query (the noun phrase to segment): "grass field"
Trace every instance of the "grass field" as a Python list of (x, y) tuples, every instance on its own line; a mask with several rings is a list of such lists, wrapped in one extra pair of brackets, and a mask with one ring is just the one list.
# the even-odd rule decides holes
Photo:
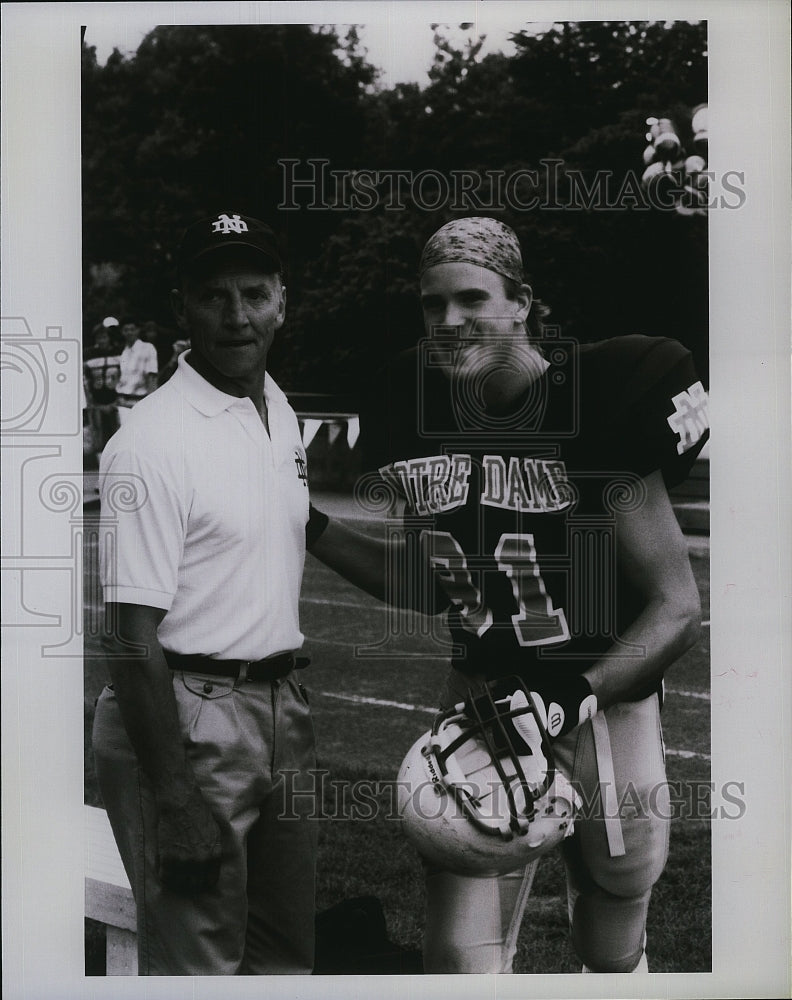
[[(385, 645), (389, 658), (373, 657), (361, 647), (374, 646), (388, 635), (386, 610), (308, 556), (302, 598), (302, 624), (312, 665), (301, 675), (313, 708), (320, 766), (328, 772), (320, 834), (318, 910), (352, 897), (372, 894), (382, 900), (390, 940), (408, 949), (420, 949), (423, 910), (421, 873), (417, 855), (403, 838), (398, 823), (388, 818), (389, 786), (407, 749), (430, 724), (447, 663), (436, 641), (426, 635), (398, 636)], [(663, 719), (674, 810), (669, 863), (653, 894), (648, 931), (649, 968), (655, 972), (706, 972), (711, 970), (711, 895), (710, 828), (707, 805), (710, 776), (709, 547), (705, 538), (691, 538), (691, 560), (701, 593), (704, 625), (701, 641), (667, 673)], [(563, 868), (556, 851), (541, 860), (520, 936), (514, 971), (540, 973), (579, 971), (568, 941)], [(100, 611), (96, 597), (92, 552), (86, 552), (85, 801), (99, 806), (89, 742), (94, 702), (106, 679), (93, 626)], [(355, 816), (349, 793), (353, 782), (361, 782), (383, 808)], [(329, 497), (322, 507), (348, 514), (348, 505)], [(96, 950), (100, 929), (90, 928), (89, 949)], [(357, 522), (370, 531), (377, 527)]]

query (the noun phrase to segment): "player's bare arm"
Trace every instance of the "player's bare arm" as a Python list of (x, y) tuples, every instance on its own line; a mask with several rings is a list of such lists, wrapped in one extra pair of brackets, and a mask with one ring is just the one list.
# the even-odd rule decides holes
[(408, 608), (430, 614), (433, 610), (419, 600), (414, 590), (405, 585), (405, 575), (401, 570), (404, 565), (406, 547), (402, 541), (392, 537), (386, 540), (363, 533), (337, 520), (330, 519), (317, 540), (309, 544), (309, 552), (334, 571), (359, 588), (379, 600), (400, 608)]
[(687, 547), (672, 508), (661, 474), (658, 470), (645, 478), (646, 500), (637, 510), (616, 515), (617, 556), (622, 574), (629, 586), (641, 593), (645, 602), (641, 614), (623, 633), (621, 641), (642, 646), (642, 653), (635, 656), (624, 656), (624, 645), (614, 648), (585, 672), (600, 709), (630, 699), (642, 692), (658, 686), (667, 668), (695, 643), (699, 635), (701, 616), (700, 600), (690, 564)]
[(157, 627), (166, 613), (160, 608), (121, 603), (112, 606), (121, 640), (145, 648), (146, 654), (118, 658), (118, 653), (129, 649), (129, 645), (114, 645), (109, 651), (108, 667), (123, 721), (141, 767), (153, 786), (159, 813), (157, 833), (160, 875), (164, 885), (178, 891), (197, 892), (210, 887), (217, 881), (220, 855), (220, 831), (198, 788), (192, 769), (186, 757), (179, 727), (171, 675), (157, 636)]
[(386, 547), (384, 542), (355, 530), (336, 520), (330, 520), (317, 540), (309, 545), (309, 552), (331, 569), (361, 589), (382, 601), (386, 601)]

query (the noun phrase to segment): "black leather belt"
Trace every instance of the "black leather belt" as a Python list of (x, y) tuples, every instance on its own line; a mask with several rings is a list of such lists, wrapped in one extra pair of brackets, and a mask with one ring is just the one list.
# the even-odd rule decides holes
[(200, 655), (190, 655), (178, 654), (168, 650), (164, 650), (166, 662), (171, 670), (192, 672), (236, 679), (243, 675), (248, 681), (271, 681), (285, 676), (296, 667), (305, 667), (308, 663), (307, 658), (296, 658), (294, 653), (288, 652), (257, 661), (229, 660), (222, 660)]

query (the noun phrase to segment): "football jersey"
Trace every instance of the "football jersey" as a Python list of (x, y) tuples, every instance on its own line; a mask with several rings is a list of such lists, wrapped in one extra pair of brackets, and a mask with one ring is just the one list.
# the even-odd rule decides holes
[[(475, 391), (449, 382), (433, 364), (431, 343), (404, 355), (389, 373), (389, 385), (369, 426), (368, 442), (379, 435), (379, 473), (405, 501), (405, 528), (422, 554), (428, 610), (445, 610), (454, 646), (452, 664), (464, 672), (501, 676), (515, 673), (529, 680), (533, 666), (581, 673), (615, 644), (644, 603), (620, 574), (616, 559), (617, 515), (640, 506), (645, 490), (643, 477), (660, 469), (668, 487), (683, 481), (708, 436), (707, 398), (688, 351), (672, 339), (631, 336), (580, 346), (571, 341), (546, 341), (547, 368), (507, 415), (492, 418), (478, 405)], [(636, 651), (622, 642), (626, 655)]]

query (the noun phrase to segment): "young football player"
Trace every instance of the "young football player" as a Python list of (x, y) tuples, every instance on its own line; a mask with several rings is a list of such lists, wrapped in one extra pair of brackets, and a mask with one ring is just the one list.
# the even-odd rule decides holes
[[(660, 719), (663, 674), (697, 640), (701, 608), (686, 545), (669, 500), (668, 487), (684, 479), (707, 437), (706, 395), (686, 349), (672, 339), (629, 336), (581, 346), (540, 326), (515, 232), (492, 218), (465, 218), (448, 223), (431, 237), (422, 254), (420, 280), (426, 338), (389, 370), (386, 386), (378, 386), (379, 416), (364, 429), (380, 438), (379, 474), (406, 502), (406, 534), (388, 564), (409, 567), (385, 585), (382, 548), (332, 522), (312, 545), (313, 553), (369, 591), (399, 604), (433, 612), (444, 609), (455, 649), (441, 707), (470, 703), (495, 679), (501, 695), (519, 677), (539, 705), (557, 765), (578, 791), (582, 805), (572, 835), (563, 840), (572, 942), (586, 972), (645, 971), (646, 918), (652, 888), (667, 862), (669, 810)], [(534, 865), (486, 878), (433, 861), (425, 863), (427, 900), (424, 958), (426, 972), (510, 972)], [(403, 553), (420, 551), (430, 586), (411, 570)]]

